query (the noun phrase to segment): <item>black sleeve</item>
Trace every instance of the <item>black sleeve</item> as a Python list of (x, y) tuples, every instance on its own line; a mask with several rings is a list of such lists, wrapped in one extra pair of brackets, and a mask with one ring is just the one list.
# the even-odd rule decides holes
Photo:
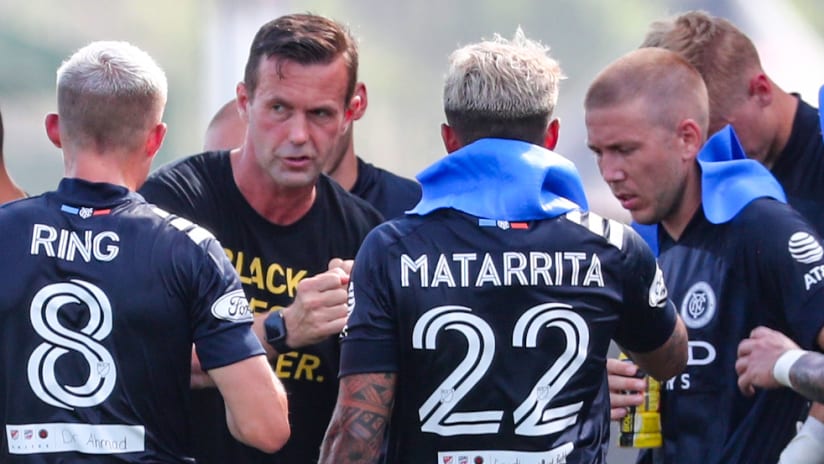
[(627, 350), (640, 353), (652, 351), (662, 346), (670, 337), (674, 330), (677, 317), (674, 304), (669, 300), (664, 277), (651, 250), (638, 234), (629, 227), (624, 226), (623, 250), (624, 256), (624, 280), (623, 284), (624, 306), (618, 328), (614, 337), (615, 341)]

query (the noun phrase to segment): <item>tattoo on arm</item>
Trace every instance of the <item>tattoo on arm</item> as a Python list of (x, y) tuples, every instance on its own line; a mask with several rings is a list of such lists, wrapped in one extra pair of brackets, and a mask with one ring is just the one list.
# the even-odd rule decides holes
[(320, 463), (376, 463), (380, 457), (385, 434), (390, 418), (395, 391), (396, 373), (379, 373), (377, 374), (360, 374), (343, 377), (340, 382), (340, 390), (336, 407), (322, 446)]
[(818, 402), (824, 403), (824, 355), (818, 353), (810, 352), (801, 357), (795, 362), (790, 370), (790, 380), (796, 391), (808, 399)]

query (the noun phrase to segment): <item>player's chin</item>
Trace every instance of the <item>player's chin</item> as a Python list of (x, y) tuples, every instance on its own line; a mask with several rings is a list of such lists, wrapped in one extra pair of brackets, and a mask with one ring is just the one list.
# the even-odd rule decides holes
[(320, 169), (307, 169), (309, 170), (289, 171), (280, 172), (275, 176), (275, 179), (280, 186), (286, 188), (304, 188), (312, 186), (316, 183), (320, 173)]
[(649, 225), (656, 224), (660, 222), (658, 218), (648, 210), (644, 209), (636, 209), (629, 211), (631, 217), (633, 221), (639, 224), (645, 225)]

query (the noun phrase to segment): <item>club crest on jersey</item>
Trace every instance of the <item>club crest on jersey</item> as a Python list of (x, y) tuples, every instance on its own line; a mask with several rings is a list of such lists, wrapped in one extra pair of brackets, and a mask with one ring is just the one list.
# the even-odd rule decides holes
[(84, 219), (86, 219), (93, 216), (106, 215), (110, 214), (111, 209), (100, 209), (96, 210), (90, 207), (80, 207), (78, 208), (63, 204), (61, 207), (61, 211), (71, 214), (79, 216)]
[(788, 244), (788, 248), (791, 255), (795, 260), (803, 264), (811, 264), (821, 260), (824, 255), (824, 250), (815, 237), (808, 233), (803, 231), (794, 233), (790, 238)]
[(506, 230), (513, 229), (521, 230), (528, 229), (528, 223), (524, 222), (512, 222), (504, 220), (480, 219), (478, 223), (480, 227), (497, 227), (502, 230)]
[(211, 307), (211, 312), (214, 317), (232, 322), (249, 322), (253, 320), (253, 316), (250, 310), (248, 302), (243, 291), (239, 289), (228, 293), (220, 297)]
[(708, 283), (701, 281), (691, 286), (681, 304), (680, 313), (685, 325), (690, 328), (697, 329), (706, 326), (713, 318), (716, 311), (716, 298), (713, 290)]

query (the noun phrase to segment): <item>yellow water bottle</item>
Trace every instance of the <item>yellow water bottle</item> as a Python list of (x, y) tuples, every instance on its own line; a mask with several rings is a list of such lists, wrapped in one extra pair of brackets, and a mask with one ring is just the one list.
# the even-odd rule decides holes
[[(643, 403), (636, 407), (629, 407), (627, 415), (622, 419), (620, 427), (619, 447), (652, 448), (662, 446), (662, 438), (660, 420), (661, 383), (655, 379), (647, 375), (639, 369), (636, 376), (646, 381), (646, 389)], [(621, 353), (618, 359), (629, 361), (625, 354)]]

